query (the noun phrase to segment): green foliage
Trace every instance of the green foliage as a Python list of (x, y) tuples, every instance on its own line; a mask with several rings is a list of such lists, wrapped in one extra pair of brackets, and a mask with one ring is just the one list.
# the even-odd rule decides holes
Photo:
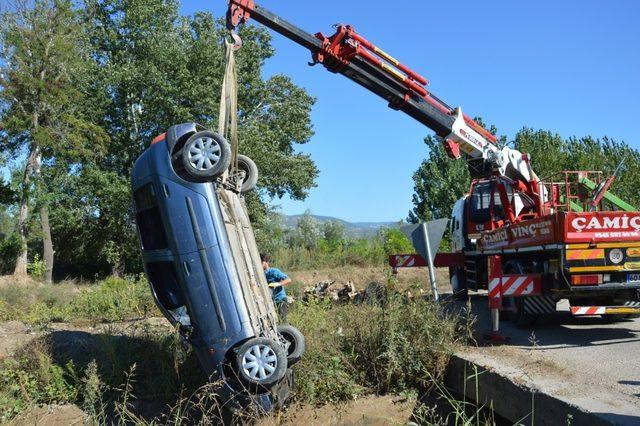
[(407, 300), (393, 295), (384, 305), (336, 305), (323, 301), (311, 301), (305, 304), (295, 304), (289, 315), (290, 322), (301, 329), (307, 340), (307, 351), (297, 367), (298, 399), (304, 402), (319, 404), (353, 399), (367, 391), (385, 392), (397, 392), (430, 386), (433, 380), (438, 380), (443, 373), (457, 340), (457, 328), (454, 318), (443, 317), (436, 305), (425, 299)]
[[(555, 133), (545, 130), (535, 130), (525, 127), (517, 133), (513, 143), (518, 150), (530, 154), (533, 170), (544, 180), (564, 170), (576, 170), (603, 171), (605, 177), (609, 176), (624, 158), (624, 163), (611, 189), (613, 193), (634, 206), (640, 206), (640, 193), (636, 190), (640, 185), (640, 152), (624, 142), (616, 141), (606, 137), (599, 139), (588, 136), (580, 138), (573, 137), (566, 139)], [(415, 222), (449, 217), (454, 203), (465, 194), (469, 187), (470, 178), (465, 161), (451, 159), (446, 155), (441, 140), (435, 137), (427, 137), (425, 142), (429, 148), (429, 154), (414, 174), (413, 210), (409, 214), (408, 221)]]
[(470, 175), (465, 161), (457, 160), (448, 157), (444, 149), (442, 140), (438, 137), (428, 136), (425, 141), (429, 151), (428, 157), (423, 161), (413, 176), (414, 186), (414, 193), (412, 200), (414, 206), (408, 217), (408, 221), (414, 223), (449, 217), (454, 203), (468, 190), (470, 183)]
[(379, 235), (382, 241), (384, 251), (386, 255), (414, 253), (415, 251), (412, 244), (403, 232), (398, 229), (392, 228), (383, 228), (379, 231)]
[(41, 259), (39, 254), (35, 253), (33, 260), (27, 265), (27, 270), (29, 274), (34, 278), (39, 280), (43, 278), (46, 271), (46, 266), (45, 262)]
[(63, 158), (93, 158), (107, 138), (105, 132), (93, 122), (87, 96), (92, 71), (87, 42), (72, 2), (67, 0), (36, 0), (29, 6), (23, 4), (3, 12), (2, 45), (2, 72), (0, 76), (0, 106), (0, 119), (3, 125), (0, 147), (18, 156), (25, 147), (30, 152), (36, 149), (42, 150), (44, 159)]
[(5, 359), (0, 366), (0, 421), (4, 422), (10, 419), (16, 414), (22, 411), (31, 404), (61, 404), (75, 401), (78, 396), (78, 375), (72, 361), (60, 365), (55, 362), (47, 349), (43, 347), (36, 347), (27, 349), (25, 354), (19, 355), (17, 359)]
[(307, 211), (299, 219), (295, 227), (291, 229), (284, 229), (281, 216), (273, 212), (268, 213), (268, 220), (256, 231), (258, 244), (262, 252), (267, 252), (273, 255), (274, 264), (286, 270), (304, 270), (345, 266), (382, 266), (387, 263), (388, 255), (402, 253), (410, 253), (414, 251), (410, 242), (399, 229), (391, 228), (384, 228), (379, 230), (378, 234), (367, 238), (356, 238), (348, 236), (345, 225), (339, 221), (329, 221), (321, 224)]
[(346, 229), (345, 225), (341, 222), (337, 220), (331, 220), (323, 223), (322, 228), (322, 232), (323, 238), (327, 245), (331, 248), (335, 248), (341, 245), (345, 241), (346, 237)]
[(306, 211), (298, 220), (296, 226), (289, 234), (287, 238), (289, 246), (303, 248), (307, 250), (312, 250), (317, 247), (322, 234), (319, 223), (317, 221), (312, 215), (310, 211)]
[(124, 279), (110, 277), (105, 280), (95, 289), (83, 290), (73, 301), (73, 316), (77, 318), (84, 318), (102, 321), (113, 321), (145, 317), (154, 307), (147, 281), (141, 277)]
[[(135, 326), (120, 335), (104, 334), (86, 334), (66, 342), (64, 346), (54, 347), (46, 339), (37, 339), (22, 349), (15, 359), (7, 359), (0, 362), (0, 421), (6, 421), (32, 405), (73, 403), (79, 404), (96, 424), (106, 424), (123, 415), (119, 412), (124, 399), (132, 399), (133, 395), (144, 400), (153, 400), (173, 404), (177, 395), (193, 392), (205, 381), (193, 352), (185, 352), (179, 344), (175, 334), (165, 329), (160, 331), (144, 326)], [(109, 419), (105, 413), (113, 413)]]
[(605, 177), (610, 176), (624, 159), (624, 164), (620, 169), (610, 190), (625, 201), (635, 206), (640, 206), (640, 194), (637, 189), (640, 185), (640, 152), (624, 142), (616, 141), (606, 137), (598, 139), (588, 136), (580, 138), (574, 138), (565, 139), (549, 131), (539, 130), (535, 131), (529, 128), (522, 128), (515, 137), (515, 145), (519, 150), (529, 153), (532, 158), (532, 167), (539, 175), (543, 179), (564, 170), (575, 170), (602, 171)]
[(15, 266), (15, 260), (17, 255), (21, 249), (21, 244), (20, 239), (15, 235), (5, 238), (0, 238), (0, 275), (8, 274), (12, 272)]
[(96, 285), (86, 286), (79, 291), (69, 285), (32, 285), (18, 284), (1, 286), (0, 291), (0, 321), (17, 320), (36, 325), (45, 325), (54, 321), (84, 320), (95, 321), (118, 321), (145, 317), (156, 310), (146, 280), (140, 277), (128, 277), (124, 279), (116, 278), (109, 278)]
[[(23, 170), (13, 178), (10, 185), (0, 184), (0, 203), (15, 203), (15, 189), (28, 206), (49, 205), (56, 264), (54, 270), (57, 276), (100, 276), (142, 271), (133, 220), (129, 176), (132, 165), (153, 138), (174, 124), (192, 120), (215, 129), (219, 107), (219, 89), (223, 74), (225, 24), (208, 13), (180, 16), (176, 0), (92, 0), (77, 5), (68, 0), (35, 0), (3, 11), (0, 53), (0, 149), (2, 166), (28, 155), (28, 181)], [(295, 145), (307, 143), (313, 135), (309, 112), (315, 100), (284, 75), (264, 79), (261, 71), (265, 60), (274, 54), (269, 33), (261, 28), (246, 25), (240, 32), (245, 45), (237, 54), (239, 81), (240, 152), (253, 157), (260, 170), (259, 190), (247, 196), (252, 218), (259, 228), (268, 211), (264, 204), (269, 198), (287, 195), (295, 199), (303, 199), (314, 185), (318, 170), (309, 156), (296, 152)], [(28, 249), (42, 251), (31, 241), (39, 225), (20, 223), (23, 245), (29, 239)], [(0, 221), (5, 222), (3, 210)]]

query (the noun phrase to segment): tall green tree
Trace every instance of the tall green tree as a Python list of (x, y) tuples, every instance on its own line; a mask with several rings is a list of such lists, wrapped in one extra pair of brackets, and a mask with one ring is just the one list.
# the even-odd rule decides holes
[(453, 159), (447, 156), (440, 138), (433, 136), (428, 136), (425, 140), (428, 150), (428, 156), (421, 164), (413, 176), (414, 186), (414, 192), (412, 199), (414, 207), (409, 213), (407, 220), (413, 223), (431, 220), (437, 218), (446, 218), (450, 216), (452, 205), (468, 190), (470, 183), (470, 175), (465, 161)]
[[(72, 210), (82, 214), (80, 221), (88, 226), (85, 231), (98, 246), (93, 249), (100, 259), (110, 259), (109, 266), (112, 273), (132, 267), (126, 261), (129, 250), (137, 241), (130, 208), (122, 208), (122, 200), (130, 199), (129, 174), (133, 163), (154, 136), (163, 132), (171, 125), (193, 120), (213, 129), (217, 126), (220, 90), (224, 69), (224, 23), (207, 13), (198, 13), (192, 17), (181, 17), (175, 0), (90, 0), (86, 2), (85, 18), (90, 28), (90, 41), (96, 68), (95, 79), (107, 94), (102, 116), (98, 122), (112, 138), (105, 156), (89, 173), (103, 185), (99, 188), (81, 184), (73, 179), (64, 181), (64, 193), (83, 192), (83, 196), (75, 201), (95, 200), (94, 209), (85, 209), (79, 204)], [(303, 199), (314, 184), (318, 171), (309, 156), (297, 153), (294, 146), (308, 142), (312, 135), (310, 111), (314, 101), (304, 90), (294, 85), (289, 78), (279, 75), (266, 79), (262, 76), (263, 62), (274, 53), (268, 32), (261, 28), (246, 26), (240, 32), (245, 44), (237, 54), (239, 82), (239, 114), (240, 152), (254, 158), (260, 171), (257, 193), (246, 195), (252, 219), (260, 227), (268, 217), (266, 203), (273, 197), (281, 197), (287, 194), (296, 199)], [(76, 224), (66, 215), (56, 215), (53, 226), (62, 235), (73, 235)]]
[(26, 276), (28, 224), (30, 201), (35, 190), (40, 199), (40, 212), (44, 246), (44, 257), (47, 267), (46, 279), (50, 282), (53, 263), (53, 250), (48, 219), (49, 211), (47, 193), (40, 180), (42, 167), (71, 160), (78, 156), (93, 157), (105, 136), (100, 127), (95, 125), (84, 109), (89, 103), (84, 89), (91, 73), (81, 24), (70, 0), (36, 0), (32, 1), (17, 2), (14, 8), (2, 14), (1, 45), (0, 50), (2, 69), (0, 75), (0, 119), (2, 131), (0, 135), (0, 147), (15, 159), (27, 156), (20, 185), (17, 231), (22, 247), (16, 259), (14, 274), (18, 276)]
[(533, 168), (544, 181), (564, 170), (602, 171), (605, 178), (609, 176), (623, 163), (610, 190), (627, 202), (637, 207), (640, 206), (640, 194), (637, 189), (640, 185), (640, 152), (623, 141), (617, 141), (607, 137), (597, 138), (589, 136), (564, 139), (558, 135), (548, 131), (542, 130), (535, 131), (529, 128), (523, 128), (516, 135), (514, 143), (518, 149), (531, 155)]

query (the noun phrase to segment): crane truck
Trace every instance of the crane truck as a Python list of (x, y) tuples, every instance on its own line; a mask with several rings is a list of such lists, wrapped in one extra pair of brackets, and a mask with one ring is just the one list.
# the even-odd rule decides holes
[[(386, 100), (392, 109), (403, 112), (432, 130), (440, 137), (449, 156), (467, 162), (472, 178), (469, 192), (453, 206), (450, 228), (453, 252), (436, 255), (436, 266), (449, 267), (452, 289), (457, 296), (466, 296), (468, 290), (486, 290), (496, 331), (500, 310), (521, 326), (530, 325), (537, 317), (555, 312), (558, 300), (568, 299), (572, 315), (600, 315), (613, 320), (640, 314), (640, 212), (608, 191), (616, 174), (606, 179), (601, 171), (566, 171), (543, 180), (534, 172), (528, 155), (508, 146), (501, 146), (495, 136), (463, 112), (460, 107), (452, 108), (428, 90), (428, 80), (387, 53), (361, 35), (351, 25), (337, 25), (334, 35), (310, 34), (250, 0), (228, 0), (227, 25), (239, 46), (241, 40), (234, 32), (237, 26), (252, 19), (311, 51), (312, 65), (321, 64), (330, 72), (342, 75)], [(391, 255), (390, 264), (395, 268), (409, 266), (425, 266), (426, 262), (418, 255)]]

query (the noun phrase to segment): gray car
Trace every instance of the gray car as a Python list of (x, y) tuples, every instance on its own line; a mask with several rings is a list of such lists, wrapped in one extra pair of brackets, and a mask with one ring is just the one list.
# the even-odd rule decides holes
[(135, 163), (132, 173), (132, 187), (136, 211), (136, 218), (145, 270), (157, 305), (167, 319), (179, 329), (184, 341), (191, 345), (209, 379), (223, 383), (220, 394), (225, 403), (238, 409), (253, 404), (269, 411), (276, 402), (286, 400), (292, 381), (291, 365), (299, 360), (304, 350), (304, 338), (294, 326), (277, 326), (277, 315), (262, 268), (252, 228), (242, 194), (253, 189), (257, 181), (257, 169), (251, 160), (241, 155), (233, 160), (228, 142), (219, 135), (192, 122), (170, 127), (166, 133), (156, 138)]

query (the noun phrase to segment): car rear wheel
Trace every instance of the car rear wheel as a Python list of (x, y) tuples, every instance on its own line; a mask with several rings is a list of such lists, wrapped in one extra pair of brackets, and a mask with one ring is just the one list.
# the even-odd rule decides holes
[(256, 165), (252, 159), (247, 156), (243, 155), (238, 155), (238, 171), (243, 172), (244, 176), (242, 182), (240, 192), (244, 193), (248, 192), (254, 189), (257, 183), (259, 174), (258, 169)]
[(231, 159), (231, 151), (230, 146), (226, 139), (216, 133), (209, 131), (202, 131), (194, 134), (188, 139), (182, 149), (181, 156), (182, 166), (192, 180), (200, 182), (213, 180), (222, 175), (228, 169)]
[(287, 357), (287, 362), (290, 367), (300, 360), (305, 351), (305, 339), (302, 333), (295, 327), (288, 325), (278, 326), (278, 332), (282, 338), (286, 341)]
[(285, 375), (287, 368), (287, 358), (285, 350), (280, 343), (268, 338), (260, 337), (250, 339), (240, 346), (237, 352), (236, 359), (239, 376), (244, 383), (251, 385), (255, 385), (268, 387), (280, 381)]

